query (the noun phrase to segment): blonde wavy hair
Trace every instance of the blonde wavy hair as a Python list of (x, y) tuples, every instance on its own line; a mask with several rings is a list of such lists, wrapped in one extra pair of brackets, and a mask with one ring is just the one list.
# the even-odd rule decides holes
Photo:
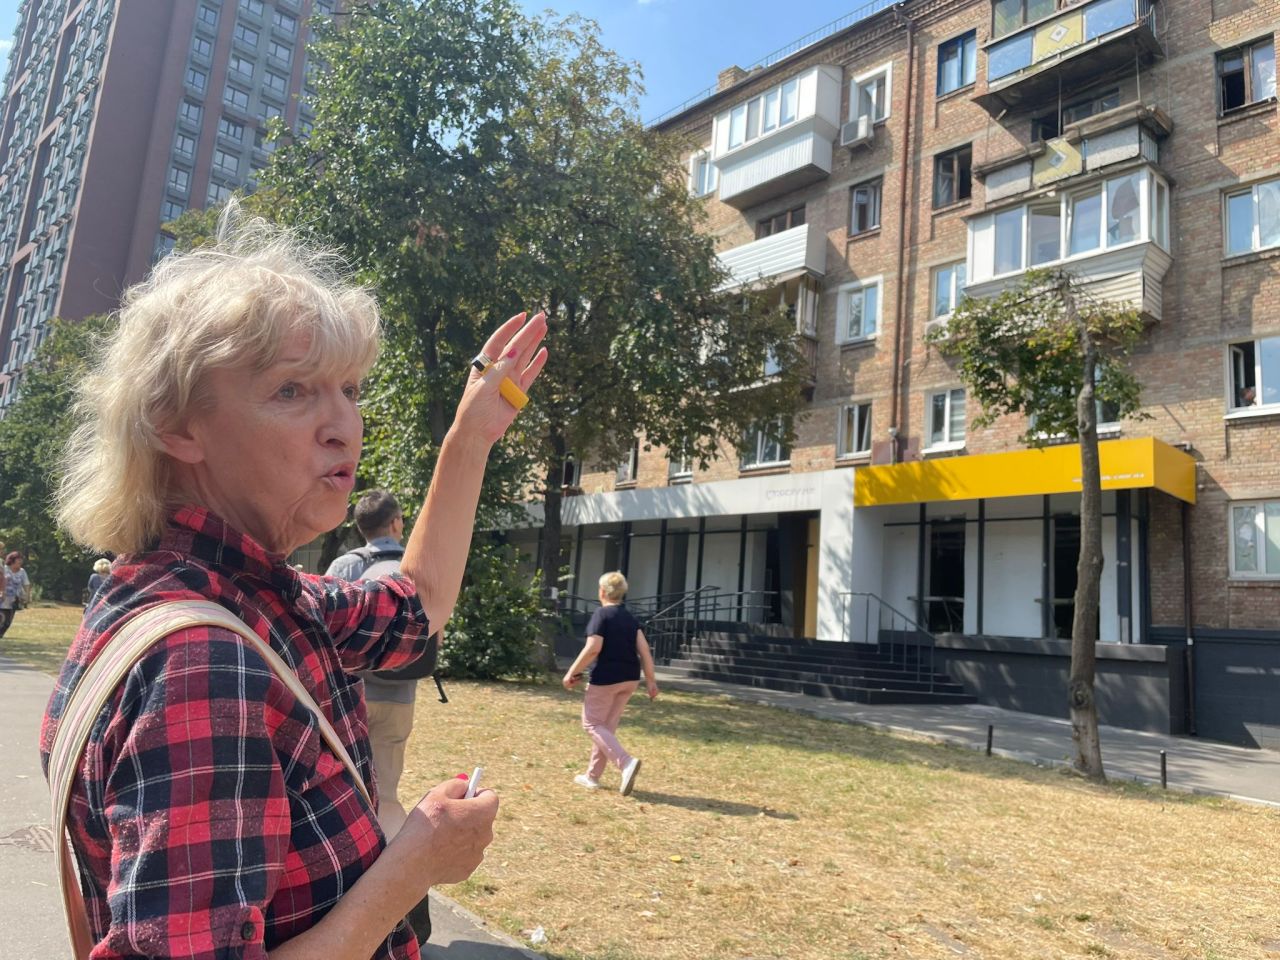
[(629, 585), (624, 575), (618, 571), (612, 571), (601, 575), (598, 582), (600, 591), (607, 600), (612, 603), (620, 603), (628, 591)]
[(147, 277), (124, 293), (116, 330), (102, 343), (93, 371), (77, 386), (76, 415), (80, 422), (67, 444), (57, 498), (57, 521), (75, 541), (96, 552), (130, 553), (140, 550), (157, 540), (179, 493), (172, 488), (172, 465), (158, 438), (163, 431), (182, 423), (194, 408), (209, 401), (201, 389), (209, 369), (246, 367), (260, 372), (276, 362), (285, 343), (300, 331), (310, 336), (306, 362), (321, 372), (368, 372), (377, 358), (381, 333), (379, 310), (369, 290), (351, 282), (345, 262), (335, 252), (307, 244), (292, 231), (243, 214), (233, 200), (221, 216), (214, 244), (163, 258)]

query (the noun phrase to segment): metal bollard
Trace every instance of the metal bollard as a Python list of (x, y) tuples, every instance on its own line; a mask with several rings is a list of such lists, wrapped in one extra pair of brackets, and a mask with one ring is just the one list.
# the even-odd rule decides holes
[(989, 724), (987, 732), (986, 749), (986, 756), (990, 757), (992, 755), (993, 735), (993, 725)]
[(1168, 786), (1167, 777), (1167, 755), (1165, 750), (1160, 750), (1161, 784), (1162, 788), (1167, 790)]

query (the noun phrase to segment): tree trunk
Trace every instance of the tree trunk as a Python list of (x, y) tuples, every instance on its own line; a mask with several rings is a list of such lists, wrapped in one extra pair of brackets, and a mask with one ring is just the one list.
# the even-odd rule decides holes
[(1068, 695), (1075, 755), (1074, 767), (1092, 779), (1104, 780), (1095, 696), (1096, 650), (1100, 584), (1103, 565), (1101, 527), (1102, 523), (1100, 458), (1098, 446), (1095, 389), (1097, 350), (1087, 326), (1077, 314), (1071, 291), (1068, 287), (1064, 293), (1070, 320), (1077, 323), (1084, 352), (1084, 371), (1077, 402), (1082, 488), (1080, 526), (1081, 535), (1071, 639), (1071, 662)]
[[(561, 587), (560, 580), (561, 540), (562, 530), (561, 507), (563, 498), (561, 484), (565, 450), (564, 438), (554, 433), (550, 444), (554, 453), (546, 468), (543, 504), (544, 516), (539, 561), (539, 567), (542, 577), (542, 594), (545, 607), (549, 615), (548, 624), (558, 623), (554, 614), (559, 611), (558, 595)], [(540, 660), (547, 670), (555, 670), (554, 639), (559, 628), (544, 630)]]

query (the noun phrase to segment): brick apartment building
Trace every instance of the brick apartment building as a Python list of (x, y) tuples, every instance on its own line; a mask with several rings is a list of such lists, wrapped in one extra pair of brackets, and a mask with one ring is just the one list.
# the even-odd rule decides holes
[(159, 228), (186, 210), (224, 201), (235, 189), (253, 185), (273, 146), (264, 136), (267, 120), (281, 116), (290, 128), (305, 132), (312, 118), (306, 99), (308, 18), (334, 10), (336, 0), (23, 0), (5, 81), (0, 139), (0, 411), (15, 399), (23, 369), (45, 337), (49, 319), (58, 316), (73, 320), (116, 308), (121, 290), (140, 279), (173, 242)]
[(978, 431), (953, 361), (923, 340), (961, 295), (993, 295), (1034, 265), (1066, 266), (1100, 296), (1134, 305), (1150, 323), (1135, 361), (1146, 417), (1103, 426), (1105, 566), (1100, 620), (1099, 697), (1104, 722), (1280, 746), (1280, 145), (1274, 72), (1280, 0), (910, 0), (872, 5), (802, 49), (753, 70), (725, 69), (716, 90), (658, 124), (690, 138), (689, 189), (704, 197), (721, 258), (736, 284), (766, 284), (795, 312), (797, 336), (811, 346), (811, 391), (794, 446), (784, 450), (765, 425), (742, 459), (730, 454), (705, 472), (641, 447), (618, 467), (566, 464), (565, 558), (583, 595), (603, 569), (624, 568), (635, 596), (674, 595), (710, 584), (737, 595), (738, 618), (779, 624), (797, 637), (872, 642), (884, 608), (900, 611), (934, 634), (949, 673), (987, 703), (1061, 714), (1079, 537), (1078, 448), (1065, 443), (1030, 452), (1017, 442), (1026, 425), (1009, 418)]

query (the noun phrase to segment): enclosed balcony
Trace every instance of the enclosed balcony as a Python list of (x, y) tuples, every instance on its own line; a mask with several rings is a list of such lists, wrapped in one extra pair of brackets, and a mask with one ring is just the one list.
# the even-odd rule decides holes
[(832, 170), (833, 142), (839, 131), (842, 72), (834, 66), (818, 66), (765, 90), (717, 115), (714, 125), (712, 159), (719, 172), (719, 200), (742, 210), (827, 177)]
[(719, 261), (729, 275), (724, 288), (761, 283), (777, 283), (806, 274), (820, 276), (825, 273), (825, 236), (816, 224), (803, 224), (719, 253)]
[(1169, 252), (1169, 187), (1155, 168), (1143, 164), (1106, 177), (1081, 178), (1070, 189), (1060, 188), (1041, 192), (1021, 204), (1001, 207), (968, 219), (969, 253), (965, 294), (976, 297), (994, 296), (1016, 285), (1028, 269), (1060, 269), (1079, 278), (1088, 296), (1138, 311), (1150, 323), (1162, 317), (1162, 282), (1173, 260)]
[(987, 68), (984, 88), (973, 98), (993, 116), (1057, 97), (1061, 90), (1081, 89), (1092, 84), (1095, 78), (1126, 65), (1149, 62), (1161, 51), (1156, 34), (1157, 4), (1152, 0), (1090, 0), (1061, 10), (1023, 26), (985, 45)]

